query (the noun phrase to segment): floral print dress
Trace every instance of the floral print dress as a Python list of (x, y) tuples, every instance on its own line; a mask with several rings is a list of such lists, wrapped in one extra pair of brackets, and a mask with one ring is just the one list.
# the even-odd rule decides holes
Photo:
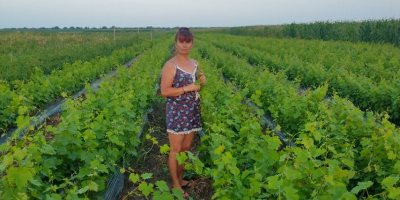
[[(166, 97), (166, 116), (167, 132), (175, 134), (189, 134), (189, 133), (202, 130), (201, 123), (201, 111), (199, 93), (196, 91), (191, 91), (178, 96), (172, 97)], [(196, 81), (196, 77), (195, 75), (198, 68), (196, 64), (193, 59), (195, 67), (193, 74), (187, 72), (178, 67), (175, 62), (171, 60), (174, 64), (176, 68), (176, 72), (174, 78), (172, 86), (177, 88), (189, 85)]]

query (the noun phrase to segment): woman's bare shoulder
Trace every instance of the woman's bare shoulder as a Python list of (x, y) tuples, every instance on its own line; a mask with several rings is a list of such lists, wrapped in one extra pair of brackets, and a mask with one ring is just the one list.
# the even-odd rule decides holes
[(173, 67), (174, 67), (174, 65), (172, 61), (171, 60), (167, 60), (165, 63), (163, 68), (168, 68), (169, 69)]
[(169, 61), (166, 61), (164, 65), (163, 70), (164, 71), (174, 72), (175, 71), (175, 67), (172, 61), (171, 60), (167, 60)]

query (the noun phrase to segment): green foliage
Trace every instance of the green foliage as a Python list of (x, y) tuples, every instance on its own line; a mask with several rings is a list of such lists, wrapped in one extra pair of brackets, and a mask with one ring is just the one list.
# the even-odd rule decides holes
[(166, 144), (162, 145), (164, 146), (160, 146), (160, 152), (161, 154), (165, 154), (170, 153), (168, 152), (172, 149)]
[[(264, 55), (237, 45), (239, 55), (249, 55), (254, 52), (254, 56), (236, 56), (215, 47), (212, 39), (203, 40), (201, 35), (190, 56), (198, 60), (207, 79), (207, 86), (200, 89), (203, 127), (206, 134), (199, 149), (199, 156), (188, 152), (177, 155), (179, 162), (185, 162), (185, 168), (212, 180), (215, 191), (213, 199), (400, 199), (399, 181), (400, 173), (400, 142), (399, 129), (389, 121), (389, 116), (363, 112), (352, 103), (333, 92), (330, 99), (324, 99), (332, 84), (317, 84), (309, 90), (299, 91), (301, 79), (288, 77), (288, 71), (301, 63), (302, 59), (294, 59), (290, 67), (286, 66), (288, 59), (279, 55), (271, 56), (273, 62), (254, 65)], [(137, 135), (143, 115), (155, 100), (157, 72), (168, 57), (168, 43), (164, 42), (144, 53), (131, 69), (120, 68), (118, 77), (101, 84), (101, 89), (94, 94), (89, 90), (86, 101), (67, 101), (60, 126), (47, 128), (48, 132), (56, 136), (54, 140), (49, 141), (39, 132), (0, 146), (1, 156), (0, 198), (9, 199), (37, 198), (62, 199), (91, 198), (96, 191), (103, 191), (109, 174), (117, 169), (127, 172), (122, 166), (138, 153), (135, 149), (139, 142)], [(138, 186), (125, 197), (133, 194), (155, 199), (182, 199), (181, 191), (175, 190), (170, 193), (165, 182), (159, 181), (154, 185), (146, 182), (153, 174), (137, 174), (129, 169), (129, 180)], [(276, 128), (289, 134), (287, 141), (283, 141), (271, 130), (266, 129), (262, 116), (265, 112), (271, 115), (277, 124)], [(155, 145), (159, 145), (156, 139), (148, 135), (147, 139)], [(164, 153), (169, 152), (169, 147), (165, 145), (159, 148)], [(325, 79), (314, 74), (307, 80)], [(250, 99), (258, 108), (246, 105)], [(292, 140), (297, 146), (283, 146)], [(272, 63), (278, 70), (267, 67)], [(24, 113), (29, 109), (21, 108), (19, 112)], [(226, 47), (222, 38), (220, 46)], [(24, 125), (23, 117), (18, 121)], [(225, 81), (224, 76), (231, 81)], [(304, 70), (299, 74), (308, 72)]]
[[(136, 147), (138, 147), (140, 140), (138, 136), (143, 117), (156, 100), (156, 89), (157, 75), (154, 71), (160, 70), (168, 55), (171, 42), (165, 41), (143, 53), (130, 69), (120, 66), (116, 78), (110, 78), (100, 84), (100, 89), (93, 93), (93, 89), (87, 85), (88, 90), (85, 102), (81, 99), (74, 100), (70, 99), (66, 101), (61, 118), (61, 123), (54, 127), (46, 127), (46, 134), (54, 136), (53, 140), (46, 140), (43, 131), (33, 131), (33, 127), (28, 127), (32, 133), (20, 139), (15, 139), (4, 144), (0, 145), (1, 154), (0, 199), (19, 199), (23, 198), (50, 199), (90, 199), (95, 198), (96, 193), (104, 190), (106, 180), (114, 173), (137, 155)], [(139, 189), (143, 195), (149, 195), (154, 187), (150, 184), (141, 183)], [(144, 174), (137, 177), (131, 175), (130, 180), (135, 181), (144, 180), (150, 178), (152, 174)]]
[(34, 108), (40, 108), (58, 99), (62, 96), (70, 95), (84, 87), (88, 82), (92, 82), (101, 75), (106, 73), (122, 64), (155, 44), (162, 40), (154, 40), (141, 43), (141, 44), (115, 51), (109, 57), (98, 57), (88, 62), (77, 61), (72, 64), (65, 64), (62, 70), (56, 70), (46, 76), (41, 69), (35, 67), (35, 72), (31, 75), (30, 80), (24, 81), (15, 81), (14, 84), (15, 89), (13, 90), (9, 89), (6, 84), (0, 83), (0, 92), (3, 92), (8, 95), (0, 97), (2, 110), (1, 109), (2, 114), (0, 118), (0, 130), (5, 130), (10, 125), (14, 125), (16, 120), (19, 115), (26, 115), (30, 113), (17, 114), (19, 108), (24, 107), (28, 107), (30, 112)]
[[(350, 102), (334, 94), (330, 100), (322, 100), (329, 89), (327, 85), (308, 91), (298, 92), (299, 85), (297, 80), (293, 82), (287, 80), (284, 72), (272, 73), (262, 66), (250, 66), (245, 60), (237, 58), (214, 47), (210, 42), (200, 39), (196, 45), (200, 54), (207, 60), (196, 57), (207, 77), (207, 90), (201, 90), (202, 98), (202, 114), (207, 136), (202, 140), (204, 144), (201, 148), (205, 155), (199, 163), (204, 167), (196, 172), (212, 177), (215, 190), (214, 198), (223, 199), (245, 199), (265, 197), (273, 199), (352, 199), (397, 198), (398, 185), (391, 187), (391, 183), (398, 183), (399, 165), (397, 159), (400, 148), (399, 131), (388, 120), (388, 116), (380, 116), (369, 113), (365, 115)], [(244, 105), (244, 97), (230, 85), (221, 80), (222, 75), (228, 78), (240, 88), (253, 102), (272, 115), (275, 120), (298, 146), (290, 148), (279, 148), (282, 142), (270, 131), (261, 129), (259, 113)], [(197, 157), (188, 158), (196, 164)], [(197, 164), (187, 166), (194, 169)], [(387, 177), (394, 177), (383, 181)]]
[[(398, 111), (400, 107), (400, 62), (398, 58), (399, 49), (386, 45), (354, 44), (342, 42), (309, 41), (303, 40), (242, 37), (212, 34), (214, 35), (201, 35), (200, 37), (212, 42), (213, 44), (238, 56), (247, 61), (258, 69), (253, 71), (259, 73), (265, 68), (272, 72), (281, 72), (288, 80), (300, 81), (302, 85), (311, 88), (316, 88), (329, 83), (328, 94), (336, 93), (343, 98), (348, 98), (356, 105), (364, 110), (371, 110), (377, 113), (388, 112), (392, 122), (399, 123), (400, 115)], [(226, 76), (232, 75), (225, 72)]]
[[(169, 199), (171, 200), (175, 199), (174, 196), (179, 199), (183, 199), (181, 191), (176, 189), (172, 189), (172, 193), (171, 195), (170, 190), (165, 181), (157, 181), (154, 186), (152, 183), (148, 183), (144, 180), (151, 178), (152, 178), (152, 174), (150, 173), (143, 174), (140, 176), (133, 171), (132, 169), (128, 168), (129, 173), (130, 171), (129, 180), (134, 184), (139, 186), (128, 192), (128, 194), (122, 199), (129, 199), (129, 197), (133, 195), (136, 196), (146, 196), (146, 200), (150, 195), (153, 199), (165, 200)], [(141, 177), (142, 179), (139, 178)]]
[[(0, 31), (0, 60), (2, 61), (0, 65), (0, 80), (5, 80), (11, 82), (15, 80), (26, 80), (30, 79), (31, 74), (35, 72), (35, 67), (38, 67), (46, 75), (50, 74), (55, 70), (60, 70), (69, 64), (72, 64), (78, 60), (85, 62), (95, 59), (97, 57), (103, 57), (111, 55), (113, 51), (122, 49), (137, 45), (145, 41), (150, 40), (150, 33), (142, 33), (139, 35), (135, 33), (116, 31), (116, 41), (114, 46), (114, 39), (113, 32), (101, 31), (80, 31), (32, 31), (22, 30), (20, 31)], [(159, 37), (161, 34), (153, 34), (154, 38)], [(125, 57), (125, 59), (130, 59), (130, 57)]]
[(188, 158), (185, 152), (182, 152), (178, 154), (177, 153), (176, 158), (177, 160), (179, 165), (184, 164), (187, 159)]

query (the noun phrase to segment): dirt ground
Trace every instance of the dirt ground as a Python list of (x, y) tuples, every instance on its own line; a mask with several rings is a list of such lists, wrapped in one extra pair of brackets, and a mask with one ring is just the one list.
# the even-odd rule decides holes
[[(153, 175), (152, 179), (147, 179), (146, 182), (154, 184), (158, 181), (165, 181), (169, 187), (172, 186), (172, 181), (168, 169), (167, 161), (168, 155), (164, 154), (160, 154), (160, 148), (156, 145), (152, 146), (152, 142), (146, 139), (139, 150), (140, 154), (139, 159), (130, 165), (136, 174), (152, 173)], [(168, 136), (166, 131), (165, 112), (165, 102), (157, 103), (152, 111), (149, 115), (149, 119), (142, 137), (145, 137), (147, 133), (156, 138), (160, 145), (169, 144)], [(211, 180), (198, 176), (194, 172), (184, 170), (184, 180), (199, 180), (196, 184), (186, 189), (186, 191), (193, 199), (200, 200), (206, 200), (210, 199), (214, 193), (214, 191)], [(134, 199), (142, 200), (147, 199), (143, 196), (134, 195), (128, 196), (128, 193), (138, 187), (138, 184), (134, 185), (129, 179), (129, 173), (127, 170), (124, 175), (125, 175), (124, 187), (119, 196), (118, 200), (129, 199), (129, 200)], [(195, 153), (197, 148), (200, 144), (200, 137), (196, 135), (192, 144), (191, 152)], [(152, 199), (151, 195), (148, 199)]]

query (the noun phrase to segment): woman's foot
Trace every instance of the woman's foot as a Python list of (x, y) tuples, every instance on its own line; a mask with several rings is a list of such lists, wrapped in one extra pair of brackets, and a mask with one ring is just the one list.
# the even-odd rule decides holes
[(182, 192), (182, 198), (187, 199), (189, 199), (189, 194), (185, 191), (183, 189), (181, 190)]
[(189, 181), (183, 180), (180, 184), (182, 188), (186, 188), (191, 187), (196, 184), (198, 180), (191, 180)]

